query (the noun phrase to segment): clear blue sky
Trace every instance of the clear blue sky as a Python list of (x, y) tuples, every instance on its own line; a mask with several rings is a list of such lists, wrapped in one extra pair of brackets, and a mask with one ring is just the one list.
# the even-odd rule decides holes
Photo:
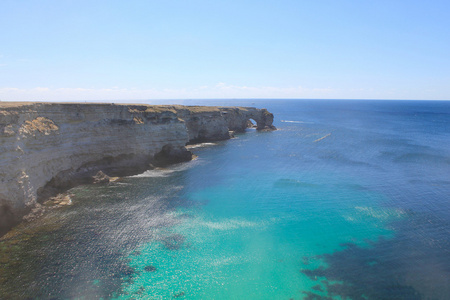
[(369, 99), (450, 99), (450, 1), (416, 0), (292, 1), (187, 1), (128, 1), (0, 0), (0, 100), (108, 100), (212, 98), (346, 98)]

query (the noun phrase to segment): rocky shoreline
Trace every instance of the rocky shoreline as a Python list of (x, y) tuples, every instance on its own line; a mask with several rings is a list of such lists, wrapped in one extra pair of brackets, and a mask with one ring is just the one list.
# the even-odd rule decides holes
[[(273, 124), (273, 114), (264, 109), (249, 107), (222, 107), (162, 105), (100, 104), (0, 102), (0, 237), (46, 200), (77, 185), (98, 182), (106, 182), (109, 177), (120, 177), (138, 174), (155, 167), (191, 160), (193, 155), (185, 146), (197, 143), (210, 142), (229, 139), (236, 132), (243, 132), (248, 126), (256, 126), (257, 130), (275, 130)], [(257, 124), (252, 125), (251, 120)]]

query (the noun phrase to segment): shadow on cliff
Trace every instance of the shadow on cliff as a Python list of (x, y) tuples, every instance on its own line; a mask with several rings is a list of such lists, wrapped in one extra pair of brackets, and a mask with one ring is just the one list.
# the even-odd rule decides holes
[(0, 204), (0, 237), (7, 233), (10, 229), (20, 221), (20, 219), (15, 216), (11, 208), (11, 207), (6, 204), (2, 204), (1, 206)]

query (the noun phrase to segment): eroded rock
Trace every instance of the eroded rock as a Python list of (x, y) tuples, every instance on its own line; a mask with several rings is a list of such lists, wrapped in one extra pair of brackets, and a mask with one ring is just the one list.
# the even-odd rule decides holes
[(93, 177), (93, 183), (96, 184), (102, 184), (109, 183), (110, 181), (110, 177), (101, 171), (98, 171), (96, 175), (94, 176)]
[(244, 132), (250, 119), (256, 122), (258, 130), (272, 130), (273, 115), (266, 110), (246, 107), (212, 107), (169, 105), (135, 105), (59, 103), (24, 103), (0, 102), (0, 237), (24, 216), (31, 212), (38, 203), (42, 203), (46, 200), (77, 185), (95, 182), (104, 183), (109, 181), (108, 176), (119, 177), (139, 174), (155, 166), (159, 166), (191, 160), (194, 155), (185, 147), (188, 143), (207, 142), (228, 139), (232, 136), (230, 132)]

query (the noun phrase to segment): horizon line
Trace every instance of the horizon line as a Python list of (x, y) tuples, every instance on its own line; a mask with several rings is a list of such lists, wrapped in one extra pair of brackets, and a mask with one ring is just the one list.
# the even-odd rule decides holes
[(77, 100), (8, 100), (0, 99), (0, 102), (13, 102), (22, 103), (26, 102), (37, 103), (60, 103), (83, 102), (87, 103), (94, 102), (102, 102), (109, 103), (113, 102), (124, 101), (125, 103), (135, 101), (139, 102), (148, 101), (193, 101), (197, 100), (204, 101), (213, 101), (236, 100), (246, 100), (250, 101), (271, 100), (333, 100), (365, 101), (450, 101), (450, 99), (391, 99), (383, 98), (385, 99), (365, 98), (153, 98), (149, 99), (113, 99)]

